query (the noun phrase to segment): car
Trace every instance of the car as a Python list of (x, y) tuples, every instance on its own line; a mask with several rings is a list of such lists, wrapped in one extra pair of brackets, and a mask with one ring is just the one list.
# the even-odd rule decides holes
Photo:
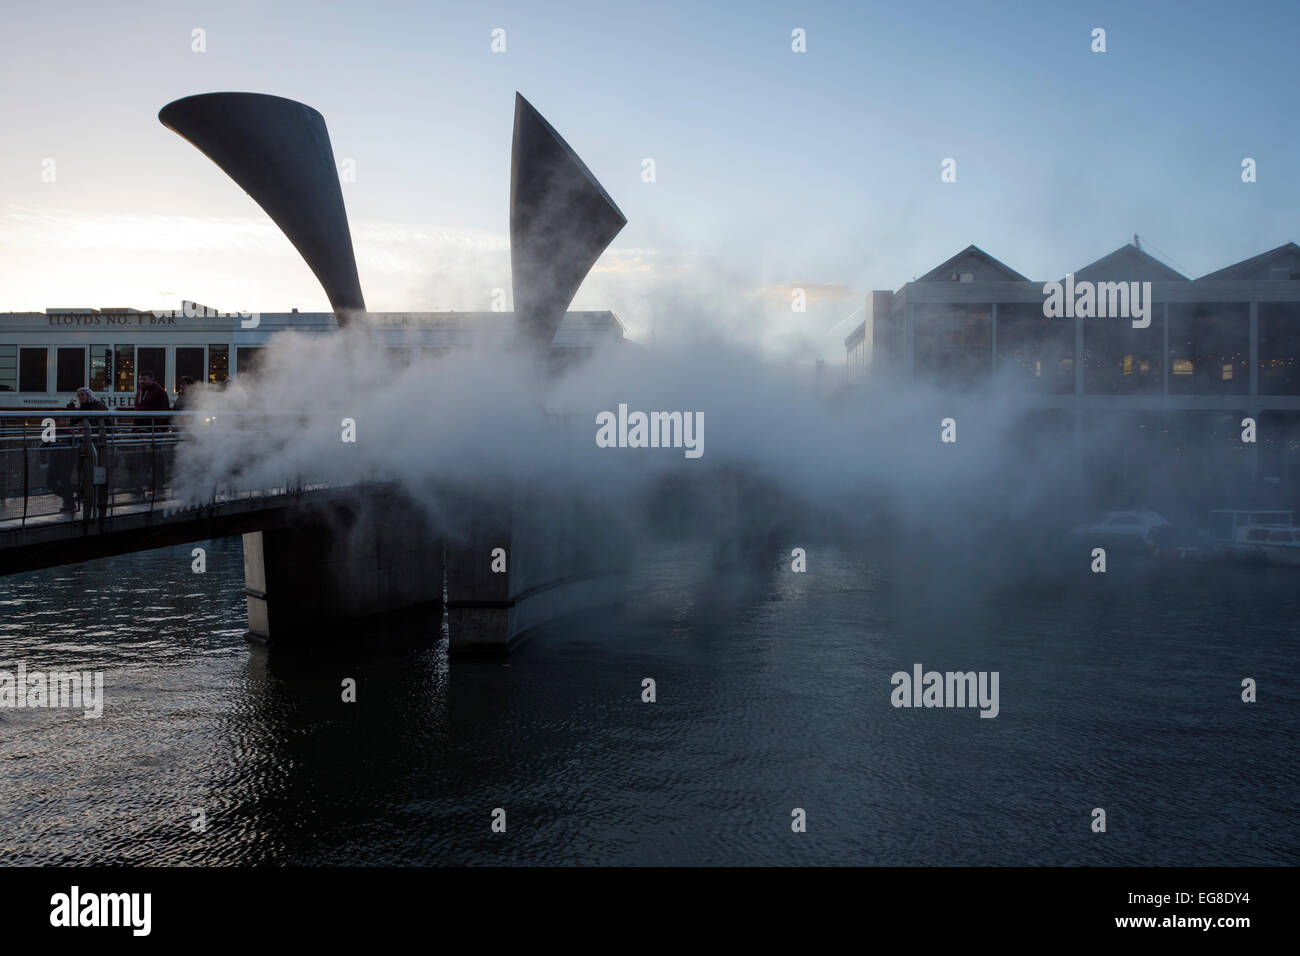
[(1147, 550), (1152, 547), (1152, 532), (1169, 525), (1168, 521), (1155, 511), (1110, 511), (1098, 522), (1076, 526), (1071, 532), (1074, 536), (1084, 538), (1103, 546)]

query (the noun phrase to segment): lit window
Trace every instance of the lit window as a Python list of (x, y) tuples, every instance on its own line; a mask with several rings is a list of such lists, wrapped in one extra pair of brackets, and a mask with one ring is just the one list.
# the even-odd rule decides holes
[(1131, 375), (1133, 370), (1133, 356), (1130, 354), (1124, 356), (1123, 363), (1123, 374), (1126, 376)]
[(1230, 364), (1224, 364), (1222, 367), (1222, 372), (1221, 376), (1222, 380), (1231, 380), (1233, 377), (1233, 366)]
[(1173, 373), (1176, 375), (1189, 375), (1193, 374), (1193, 365), (1191, 361), (1187, 359), (1174, 360), (1173, 367)]

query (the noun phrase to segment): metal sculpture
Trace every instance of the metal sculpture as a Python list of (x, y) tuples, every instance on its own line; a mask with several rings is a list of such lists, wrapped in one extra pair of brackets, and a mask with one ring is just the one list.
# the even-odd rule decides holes
[(534, 346), (547, 349), (577, 290), (600, 255), (628, 221), (574, 151), (529, 102), (516, 93), (510, 193), (510, 231), (514, 307), (521, 335)]
[[(293, 100), (255, 93), (209, 93), (177, 99), (159, 111), (159, 120), (207, 155), (261, 206), (295, 246), (320, 281), (341, 325), (366, 313), (340, 185), (326, 125), (321, 113)], [(516, 94), (510, 188), (511, 261), (516, 323), (522, 341), (540, 352), (547, 350), (577, 290), (600, 255), (627, 222), (625, 217), (571, 147), (522, 95)]]
[(250, 93), (211, 93), (182, 98), (165, 106), (158, 114), (161, 122), (197, 147), (251, 196), (285, 234), (318, 278), (341, 324), (365, 309), (338, 175), (325, 121), (318, 111), (295, 101), (270, 95)]

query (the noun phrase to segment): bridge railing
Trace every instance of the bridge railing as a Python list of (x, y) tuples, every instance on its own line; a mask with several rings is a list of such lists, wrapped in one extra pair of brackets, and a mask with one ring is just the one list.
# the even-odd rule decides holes
[(264, 458), (300, 424), (290, 416), (242, 413), (217, 415), (210, 412), (168, 411), (84, 411), (73, 409), (0, 410), (0, 531), (59, 522), (101, 523), (117, 513), (197, 507), (243, 497), (283, 493), (324, 484), (309, 485), (299, 476), (287, 476), (273, 488), (249, 486), (236, 473), (213, 477), (210, 486), (197, 495), (192, 487), (183, 503), (173, 494), (177, 465), (197, 429), (228, 429), (239, 433), (239, 440)]

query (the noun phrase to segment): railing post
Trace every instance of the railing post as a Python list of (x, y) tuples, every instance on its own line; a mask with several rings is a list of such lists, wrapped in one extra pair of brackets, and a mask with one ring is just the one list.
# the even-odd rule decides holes
[(29, 479), (29, 467), (27, 445), (27, 431), (28, 419), (24, 418), (22, 422), (22, 444), (23, 466), (23, 515), (20, 527), (24, 527), (28, 513), (29, 493), (30, 486)]
[(151, 455), (150, 484), (150, 491), (149, 512), (153, 511), (156, 497), (157, 483), (157, 451), (155, 437), (156, 420), (151, 418), (149, 422), (150, 451)]

